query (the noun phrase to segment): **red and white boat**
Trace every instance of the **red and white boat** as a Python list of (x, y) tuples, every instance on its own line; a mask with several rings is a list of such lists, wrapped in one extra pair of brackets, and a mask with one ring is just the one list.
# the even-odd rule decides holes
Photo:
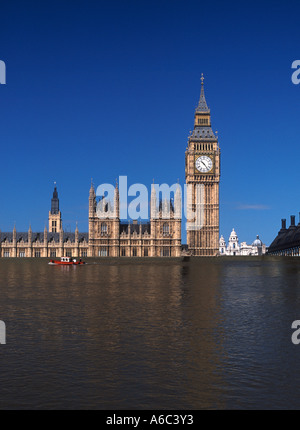
[(86, 264), (85, 262), (81, 260), (81, 258), (78, 260), (74, 259), (70, 257), (61, 257), (61, 260), (49, 260), (51, 261), (47, 264), (54, 265), (81, 265)]

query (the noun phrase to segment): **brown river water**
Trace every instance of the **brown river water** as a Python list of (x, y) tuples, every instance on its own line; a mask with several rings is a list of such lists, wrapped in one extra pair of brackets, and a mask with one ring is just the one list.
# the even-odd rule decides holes
[(67, 267), (50, 266), (47, 259), (0, 259), (0, 319), (6, 323), (6, 345), (0, 345), (0, 409), (243, 409), (300, 409), (300, 346), (292, 343), (292, 322), (300, 318), (300, 259), (272, 257), (226, 258), (197, 258), (184, 262), (179, 259), (86, 259), (88, 265)]

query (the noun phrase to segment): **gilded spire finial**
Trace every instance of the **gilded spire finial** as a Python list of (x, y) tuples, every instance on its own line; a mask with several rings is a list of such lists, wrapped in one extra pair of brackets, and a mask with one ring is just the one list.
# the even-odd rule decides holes
[(201, 81), (201, 85), (204, 85), (203, 80), (204, 82), (204, 77), (202, 72), (201, 74), (201, 78), (200, 79)]

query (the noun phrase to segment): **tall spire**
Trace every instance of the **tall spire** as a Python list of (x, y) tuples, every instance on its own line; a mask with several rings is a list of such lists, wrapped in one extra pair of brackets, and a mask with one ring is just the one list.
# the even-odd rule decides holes
[(201, 75), (201, 90), (200, 97), (198, 105), (196, 109), (196, 112), (203, 113), (210, 113), (210, 110), (207, 105), (204, 92), (204, 85), (203, 80), (204, 82), (203, 72)]
[(53, 198), (51, 200), (51, 214), (58, 214), (59, 212), (59, 202), (57, 189), (56, 184), (56, 182), (54, 182), (54, 187)]
[(211, 119), (210, 110), (207, 105), (204, 93), (204, 82), (203, 84), (204, 78), (202, 73), (201, 78), (201, 90), (199, 102), (197, 107), (195, 111), (194, 120), (194, 128), (193, 132), (189, 135), (189, 142), (196, 138), (202, 140), (212, 139), (216, 140), (216, 137), (213, 132), (211, 126)]
[(90, 197), (94, 198), (96, 196), (95, 192), (94, 183), (93, 185), (93, 180), (91, 177), (91, 182), (90, 193)]
[(151, 198), (150, 207), (151, 219), (156, 219), (157, 217), (157, 200), (155, 187), (154, 180), (153, 178), (153, 183), (151, 187)]
[(118, 182), (116, 178), (116, 185), (114, 193), (114, 216), (117, 218), (119, 218), (120, 214), (119, 205), (119, 195)]

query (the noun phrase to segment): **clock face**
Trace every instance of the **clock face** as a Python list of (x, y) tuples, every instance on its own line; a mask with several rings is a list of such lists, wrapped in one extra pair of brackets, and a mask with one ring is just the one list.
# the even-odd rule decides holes
[(206, 173), (210, 171), (212, 169), (213, 165), (212, 159), (209, 157), (204, 155), (197, 158), (195, 164), (197, 170), (202, 173)]

